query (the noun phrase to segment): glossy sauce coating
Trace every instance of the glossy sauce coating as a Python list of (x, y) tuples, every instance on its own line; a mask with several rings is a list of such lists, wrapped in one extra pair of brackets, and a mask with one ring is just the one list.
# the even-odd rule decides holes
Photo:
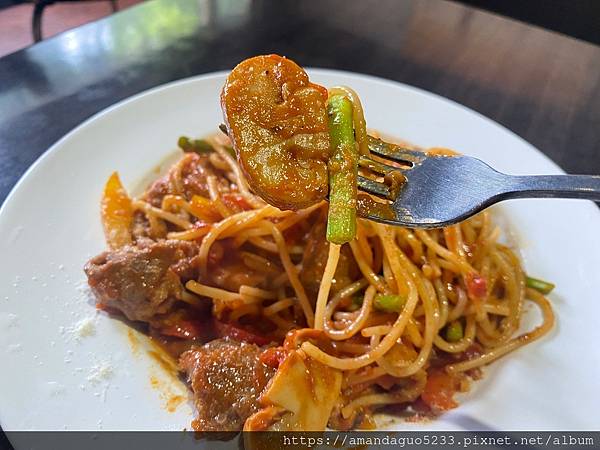
[(326, 107), (328, 90), (310, 82), (305, 71), (292, 61), (277, 55), (254, 57), (244, 61), (234, 68), (228, 78), (221, 94), (221, 104), (228, 131), (241, 166), (253, 190), (269, 203), (279, 208), (296, 210), (310, 206), (325, 198), (328, 191), (327, 162), (330, 150)]

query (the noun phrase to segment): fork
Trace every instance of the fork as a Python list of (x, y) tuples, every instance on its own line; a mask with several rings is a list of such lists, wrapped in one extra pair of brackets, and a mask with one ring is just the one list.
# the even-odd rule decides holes
[(384, 207), (359, 208), (359, 213), (365, 218), (384, 223), (415, 228), (436, 228), (455, 224), (500, 201), (519, 198), (570, 198), (600, 201), (600, 176), (584, 175), (559, 175), (517, 176), (500, 173), (478, 159), (462, 155), (450, 156), (437, 155), (417, 150), (410, 150), (369, 136), (369, 148), (371, 155), (376, 155), (378, 159), (360, 157), (358, 166), (375, 174), (379, 181), (359, 174), (358, 181), (359, 189), (386, 201), (388, 205)]

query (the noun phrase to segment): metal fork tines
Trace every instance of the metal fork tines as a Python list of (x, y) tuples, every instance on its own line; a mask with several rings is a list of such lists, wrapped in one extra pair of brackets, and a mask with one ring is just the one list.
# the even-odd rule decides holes
[[(450, 225), (465, 219), (493, 204), (503, 200), (517, 198), (568, 198), (600, 200), (600, 176), (574, 175), (517, 176), (500, 173), (476, 158), (461, 155), (449, 156), (407, 149), (369, 136), (369, 150), (377, 159), (361, 157), (359, 163), (363, 172), (373, 174), (373, 179), (359, 174), (358, 188), (372, 195), (388, 205), (384, 215), (381, 207), (359, 211), (365, 218), (389, 224), (412, 227), (432, 228)], [(401, 175), (401, 181), (397, 183), (398, 177), (392, 175)]]

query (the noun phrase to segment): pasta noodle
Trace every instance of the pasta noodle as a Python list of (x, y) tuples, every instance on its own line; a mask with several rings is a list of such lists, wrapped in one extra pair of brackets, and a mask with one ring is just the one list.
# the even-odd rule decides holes
[[(217, 151), (207, 159), (215, 168), (226, 173), (222, 180), (214, 176), (207, 179), (208, 197), (186, 198), (181, 165), (175, 167), (169, 178), (174, 194), (165, 195), (159, 208), (142, 198), (132, 202), (133, 208), (147, 217), (151, 232), (162, 234), (169, 239), (197, 242), (200, 278), (187, 282), (182, 301), (196, 308), (208, 298), (215, 302), (214, 313), (240, 325), (260, 322), (270, 324), (270, 335), (282, 340), (291, 329), (312, 328), (321, 332), (322, 339), (299, 338), (298, 345), (306, 356), (344, 373), (341, 420), (348, 420), (360, 413), (386, 405), (412, 402), (425, 392), (434, 367), (443, 367), (443, 373), (457, 382), (477, 374), (481, 367), (545, 335), (552, 327), (554, 318), (550, 304), (542, 294), (525, 286), (525, 274), (517, 257), (509, 248), (499, 242), (500, 233), (487, 212), (442, 230), (405, 229), (358, 219), (356, 239), (342, 246), (326, 243), (324, 233), (316, 235), (310, 231), (324, 225), (327, 202), (321, 202), (296, 212), (282, 211), (265, 203), (250, 191), (237, 164), (225, 150), (223, 138), (212, 137), (210, 141)], [(208, 282), (211, 257), (222, 258), (236, 256), (241, 266), (230, 276), (244, 276), (244, 270), (259, 274), (258, 284), (243, 283), (237, 292), (225, 289)], [(542, 310), (543, 322), (533, 330), (516, 337), (526, 300), (530, 301)], [(320, 264), (317, 276), (318, 291), (308, 293), (304, 275)], [(228, 205), (226, 196), (238, 192), (247, 206), (240, 210)], [(382, 309), (378, 303), (381, 296), (398, 300), (400, 306), (393, 310)], [(342, 93), (355, 101), (351, 92), (342, 88)], [(319, 258), (312, 253), (316, 247), (322, 249)], [(382, 387), (383, 379), (394, 380)], [(461, 331), (451, 335), (450, 329)]]
[[(102, 201), (102, 219), (110, 250), (92, 259), (84, 268), (101, 308), (126, 315), (171, 349), (188, 375), (198, 409), (197, 430), (218, 430), (225, 425), (238, 430), (267, 429), (274, 424), (288, 430), (329, 427), (347, 429), (364, 425), (369, 414), (388, 406), (414, 413), (436, 414), (456, 406), (453, 395), (481, 376), (482, 367), (548, 334), (555, 320), (547, 294), (554, 285), (527, 277), (515, 252), (500, 241), (501, 233), (487, 210), (447, 228), (426, 230), (396, 227), (359, 218), (366, 203), (377, 199), (357, 196), (357, 174), (391, 182), (390, 193), (402, 188), (391, 163), (384, 166), (376, 157), (365, 159), (374, 140), (368, 136), (362, 105), (356, 92), (347, 87), (324, 88), (312, 83), (297, 64), (276, 55), (264, 55), (241, 63), (230, 76), (220, 98), (225, 120), (222, 133), (198, 140), (181, 137), (179, 144), (186, 154), (139, 198), (130, 199), (115, 173), (108, 181)], [(532, 330), (519, 334), (527, 301), (541, 310), (542, 321)], [(326, 412), (314, 422), (303, 416)]]

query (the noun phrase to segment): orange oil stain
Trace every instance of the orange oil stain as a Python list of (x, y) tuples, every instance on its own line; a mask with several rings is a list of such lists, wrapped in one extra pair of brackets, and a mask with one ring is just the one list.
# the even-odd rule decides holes
[(129, 328), (127, 331), (127, 336), (132, 353), (136, 356), (139, 354), (139, 346), (140, 344), (138, 339), (134, 331), (133, 330)]
[(153, 389), (157, 390), (161, 399), (164, 403), (164, 408), (171, 413), (176, 411), (178, 407), (187, 400), (186, 390), (182, 385), (178, 377), (179, 371), (176, 361), (154, 341), (149, 340), (149, 345), (153, 348), (146, 353), (154, 360), (161, 369), (161, 374), (167, 374), (167, 379), (153, 375), (150, 376), (150, 383)]
[(168, 412), (174, 412), (177, 408), (177, 407), (183, 403), (186, 399), (184, 396), (180, 395), (174, 395), (168, 399), (166, 405), (165, 405)]
[(156, 373), (151, 373), (149, 380), (152, 388), (158, 392), (160, 398), (163, 402), (164, 409), (171, 413), (176, 411), (179, 406), (183, 404), (187, 400), (186, 389), (182, 385), (178, 375), (179, 372), (176, 361), (157, 344), (153, 341), (145, 336), (138, 335), (135, 330), (129, 328), (127, 331), (127, 338), (132, 352), (135, 356), (139, 356), (141, 348), (147, 349), (149, 345), (152, 349), (147, 351), (147, 353), (161, 370), (160, 375), (167, 374), (167, 379), (163, 376), (158, 377)]
[(175, 386), (170, 382), (161, 379), (155, 375), (150, 375), (150, 384), (152, 388), (158, 391), (160, 399), (164, 402), (163, 405), (164, 409), (171, 413), (175, 412), (178, 407), (186, 401), (187, 397), (181, 392), (174, 392)]
[(177, 378), (178, 374), (178, 369), (177, 365), (173, 359), (165, 352), (160, 349), (158, 350), (148, 350), (147, 353), (166, 373), (175, 378)]

